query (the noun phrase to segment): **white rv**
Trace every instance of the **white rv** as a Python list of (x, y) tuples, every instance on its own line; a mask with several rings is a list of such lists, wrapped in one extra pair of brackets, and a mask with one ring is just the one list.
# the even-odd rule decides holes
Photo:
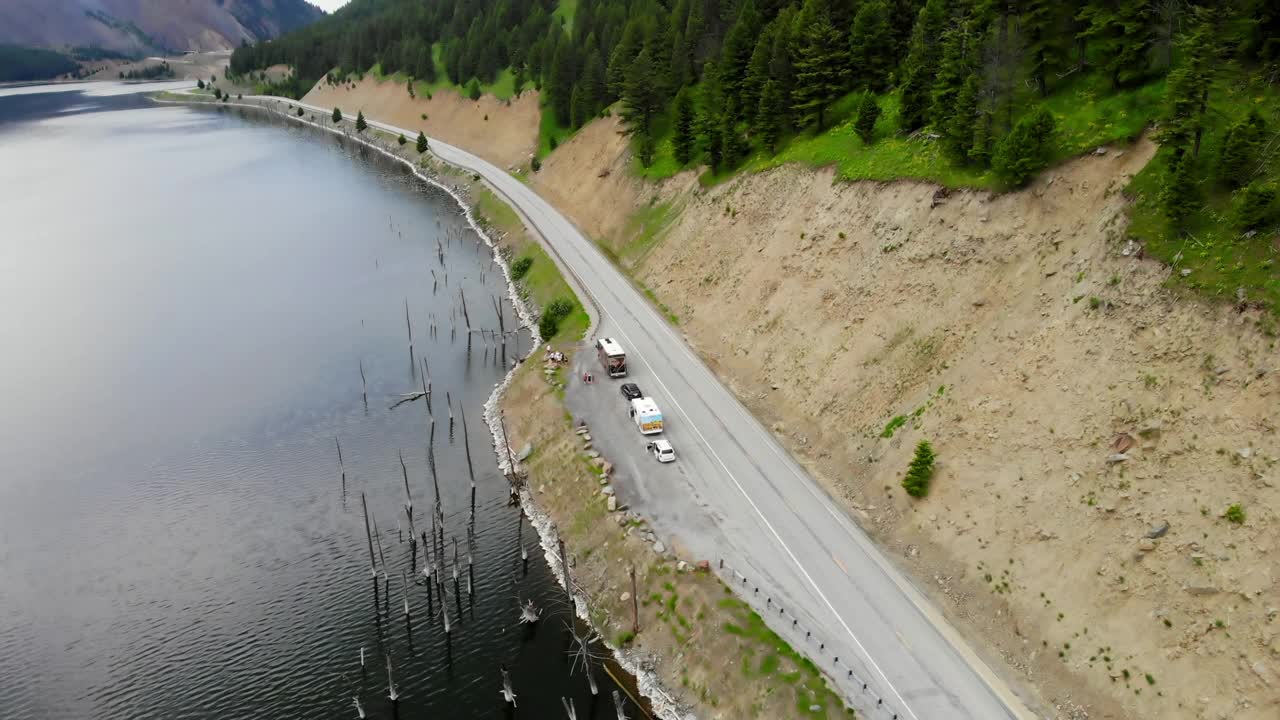
[(596, 346), (599, 360), (610, 377), (623, 377), (627, 375), (626, 357), (624, 349), (618, 341), (612, 338), (600, 338), (597, 342)]
[(631, 400), (629, 413), (642, 434), (646, 435), (659, 433), (663, 431), (663, 416), (652, 398), (644, 397)]

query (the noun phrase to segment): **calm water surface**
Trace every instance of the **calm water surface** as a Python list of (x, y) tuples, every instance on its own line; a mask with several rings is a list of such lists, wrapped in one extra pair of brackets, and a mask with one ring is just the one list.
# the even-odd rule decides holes
[[(459, 289), (464, 287), (474, 322), (495, 325), (491, 297), (504, 292), (501, 277), (449, 198), (329, 136), (226, 112), (155, 105), (138, 94), (27, 91), (0, 97), (0, 436), (0, 718), (354, 718), (357, 695), (371, 718), (563, 718), (560, 697), (573, 697), (580, 717), (614, 718), (610, 679), (597, 669), (602, 694), (593, 703), (583, 674), (570, 675), (564, 604), (526, 523), (522, 539), (481, 418), (481, 406), (504, 371), (479, 341), (468, 358), (462, 332), (449, 341)], [(419, 527), (425, 530), (434, 498), (427, 463), (427, 409), (421, 400), (389, 411), (390, 402), (421, 384), (406, 342), (405, 299), (413, 318), (417, 355), (427, 357), (434, 391), (435, 444), (448, 541), (456, 536), (465, 567), (469, 491), (460, 420), (450, 437), (445, 390), (457, 414), (467, 412), (478, 483), (474, 597), (446, 582), (453, 635), (445, 639), (437, 595), (429, 617), (426, 585), (411, 585), (412, 628), (405, 623), (400, 570), (410, 566), (398, 452), (403, 451)], [(389, 606), (376, 613), (359, 493), (366, 493), (391, 573)], [(517, 594), (545, 609), (535, 629), (517, 625)], [(501, 701), (499, 666), (510, 668), (520, 708), (512, 710)], [(396, 708), (388, 698), (384, 656), (390, 656), (401, 697)], [(341, 438), (347, 475), (344, 499), (333, 438)], [(368, 378), (368, 409), (361, 401), (360, 363)], [(520, 540), (531, 549), (527, 572), (520, 561)], [(444, 266), (435, 258), (436, 241), (446, 244)]]

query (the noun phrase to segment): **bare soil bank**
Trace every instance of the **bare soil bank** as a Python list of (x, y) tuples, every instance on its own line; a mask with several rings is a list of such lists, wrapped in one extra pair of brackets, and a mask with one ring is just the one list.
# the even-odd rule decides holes
[[(710, 190), (647, 186), (629, 179), (603, 184), (587, 208), (572, 201), (608, 157), (572, 146), (598, 138), (584, 132), (561, 151), (592, 159), (578, 170), (549, 159), (537, 183), (572, 189), (547, 192), (585, 228), (599, 234), (673, 313), (702, 356), (938, 601), (953, 620), (1030, 683), (1067, 717), (1177, 717), (1259, 719), (1275, 717), (1280, 649), (1276, 508), (1280, 506), (1277, 354), (1266, 316), (1174, 297), (1161, 285), (1170, 270), (1126, 243), (1124, 182), (1148, 161), (1154, 148), (1147, 142), (1057, 167), (1025, 192), (1001, 196), (964, 192), (943, 197), (925, 183), (836, 184), (832, 173), (789, 167), (740, 178)], [(930, 498), (911, 502), (898, 486), (916, 442), (930, 439), (941, 460)], [(631, 253), (644, 232), (603, 211), (670, 201), (679, 212), (657, 242)], [(1242, 526), (1221, 517), (1236, 502), (1247, 512)], [(627, 163), (623, 147), (611, 177)]]
[[(834, 183), (833, 173), (788, 166), (701, 190), (687, 173), (657, 186), (630, 177), (628, 144), (608, 117), (587, 127), (548, 158), (532, 184), (609, 250), (680, 319), (682, 330), (707, 362), (931, 595), (970, 640), (1033, 688), (1064, 718), (1274, 718), (1280, 705), (1280, 561), (1276, 560), (1280, 400), (1274, 318), (1177, 297), (1162, 286), (1171, 269), (1143, 257), (1126, 239), (1126, 180), (1152, 157), (1150, 142), (1082, 158), (1048, 172), (1027, 191), (1000, 196), (978, 191), (943, 194), (923, 183)], [(941, 463), (929, 499), (911, 502), (898, 486), (916, 442), (931, 440)], [(1243, 525), (1222, 517), (1237, 502), (1246, 513)]]
[(472, 101), (452, 91), (435, 92), (429, 100), (425, 96), (411, 97), (404, 83), (388, 79), (380, 81), (371, 75), (359, 81), (335, 86), (320, 81), (301, 101), (321, 107), (340, 107), (345, 114), (355, 115), (360, 109), (369, 117), (403, 128), (421, 131), (467, 150), (507, 169), (525, 165), (537, 147), (540, 112), (537, 92), (526, 92), (507, 103), (487, 94), (477, 101)]

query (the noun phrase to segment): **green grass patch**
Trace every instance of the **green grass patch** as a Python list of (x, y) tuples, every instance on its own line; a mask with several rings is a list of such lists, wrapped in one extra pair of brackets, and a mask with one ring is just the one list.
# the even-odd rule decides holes
[(1134, 88), (1112, 91), (1108, 80), (1096, 74), (1088, 74), (1060, 89), (1041, 103), (1053, 114), (1056, 126), (1054, 162), (1061, 161), (1089, 151), (1101, 145), (1136, 139), (1163, 111), (1165, 83), (1162, 79)]
[[(807, 718), (826, 718), (829, 710), (839, 716), (844, 705), (838, 696), (830, 690), (816, 665), (798, 653), (767, 626), (761, 617), (742, 601), (732, 597), (727, 597), (717, 601), (720, 608), (730, 611), (735, 620), (726, 622), (721, 626), (725, 631), (753, 644), (763, 656), (759, 671), (761, 675), (776, 675), (783, 682), (794, 687), (796, 694), (796, 707), (799, 716)], [(779, 672), (784, 659), (795, 669), (788, 672)], [(753, 674), (749, 663), (744, 663), (743, 672), (748, 675)], [(753, 652), (749, 645), (743, 654)]]
[[(1236, 72), (1224, 73), (1210, 89), (1210, 106), (1206, 116), (1208, 126), (1195, 164), (1203, 206), (1189, 218), (1184, 236), (1170, 230), (1158, 200), (1168, 161), (1163, 151), (1130, 181), (1127, 191), (1136, 199), (1130, 214), (1129, 234), (1143, 243), (1151, 255), (1175, 267), (1166, 284), (1221, 300), (1235, 300), (1241, 288), (1247, 300), (1260, 303), (1280, 315), (1280, 242), (1276, 241), (1275, 227), (1246, 239), (1235, 224), (1236, 194), (1219, 185), (1213, 176), (1226, 128), (1254, 108), (1273, 125), (1280, 116), (1280, 88), (1269, 86)], [(1274, 183), (1280, 181), (1280, 159), (1273, 155), (1259, 177)]]
[[(522, 257), (532, 260), (527, 272), (519, 284), (527, 299), (540, 309), (545, 309), (556, 299), (565, 298), (573, 302), (573, 310), (560, 321), (556, 341), (560, 343), (575, 343), (583, 337), (589, 324), (589, 318), (579, 299), (565, 280), (552, 259), (541, 245), (535, 241), (528, 239), (513, 248), (512, 262)], [(475, 194), (477, 219), (485, 226), (493, 227), (512, 237), (521, 237), (524, 232), (524, 227), (518, 215), (509, 205), (487, 188), (478, 188)]]
[[(469, 79), (464, 80), (462, 85), (452, 82), (448, 77), (443, 59), (441, 42), (432, 44), (432, 54), (436, 72), (436, 79), (431, 82), (420, 80), (414, 80), (414, 93), (416, 97), (426, 98), (440, 92), (454, 92), (465, 97), (465, 84)], [(517, 95), (513, 70), (505, 68), (490, 82), (480, 82), (480, 88), (482, 93), (494, 96), (501, 100), (509, 100)], [(378, 83), (392, 81), (405, 86), (410, 76), (401, 70), (389, 76), (384, 74), (380, 64), (376, 64), (367, 71)], [(533, 87), (532, 81), (526, 81), (521, 90)]]
[(540, 160), (553, 151), (551, 144), (553, 138), (557, 147), (573, 136), (574, 130), (559, 124), (552, 109), (544, 105), (541, 109), (540, 118), (537, 156)]
[(904, 425), (905, 425), (908, 420), (907, 416), (900, 415), (891, 419), (886, 425), (880, 435), (881, 438), (892, 438), (895, 432)]
[[(945, 156), (939, 143), (920, 134), (913, 138), (899, 132), (900, 99), (894, 92), (880, 98), (882, 113), (877, 122), (873, 142), (868, 146), (856, 133), (854, 125), (860, 93), (851, 93), (837, 100), (827, 111), (827, 129), (819, 134), (811, 129), (784, 138), (773, 156), (757, 146), (738, 168), (704, 173), (700, 179), (702, 186), (712, 186), (741, 172), (758, 172), (793, 162), (816, 168), (834, 166), (840, 179), (886, 181), (906, 178), (938, 183), (951, 188), (967, 187), (997, 189), (999, 184), (993, 174), (976, 167), (959, 165)], [(1135, 139), (1161, 112), (1164, 92), (1164, 79), (1133, 88), (1113, 92), (1107, 79), (1094, 74), (1084, 74), (1059, 87), (1042, 103), (1054, 116), (1057, 126), (1053, 162), (1068, 159), (1101, 145)], [(674, 160), (669, 118), (664, 118), (657, 128), (655, 160), (648, 169), (635, 162), (634, 174), (654, 181), (670, 177), (684, 169)], [(1035, 106), (1031, 88), (1023, 88), (1014, 106), (1030, 109)]]

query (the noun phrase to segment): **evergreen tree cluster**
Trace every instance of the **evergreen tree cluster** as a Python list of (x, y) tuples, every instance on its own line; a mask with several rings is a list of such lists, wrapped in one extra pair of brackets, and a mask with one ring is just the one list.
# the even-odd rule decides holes
[[(1095, 73), (1114, 89), (1139, 84), (1168, 73), (1170, 113), (1159, 140), (1172, 150), (1171, 170), (1184, 153), (1198, 154), (1213, 73), (1227, 60), (1258, 66), (1280, 63), (1280, 13), (1274, 0), (1005, 0), (579, 0), (571, 20), (556, 13), (557, 0), (355, 0), (331, 16), (281, 38), (238, 49), (232, 56), (232, 70), (239, 75), (282, 62), (295, 67), (301, 89), (335, 69), (361, 73), (379, 62), (384, 73), (400, 71), (427, 82), (441, 74), (473, 94), (509, 67), (519, 88), (531, 80), (559, 125), (578, 128), (617, 102), (643, 164), (653, 160), (658, 138), (670, 133), (674, 157), (681, 164), (704, 162), (717, 170), (733, 166), (755, 148), (773, 152), (788, 135), (829, 127), (833, 103), (852, 92), (863, 92), (854, 127), (865, 143), (875, 142), (877, 122), (896, 133), (928, 133), (956, 163), (995, 170), (1010, 186), (1026, 182), (1053, 155), (1053, 117), (1038, 111), (1039, 100), (1084, 74)], [(881, 119), (880, 96), (897, 94), (897, 116)], [(1236, 152), (1246, 152), (1259, 130), (1242, 126)], [(1239, 158), (1221, 162), (1245, 185)]]

